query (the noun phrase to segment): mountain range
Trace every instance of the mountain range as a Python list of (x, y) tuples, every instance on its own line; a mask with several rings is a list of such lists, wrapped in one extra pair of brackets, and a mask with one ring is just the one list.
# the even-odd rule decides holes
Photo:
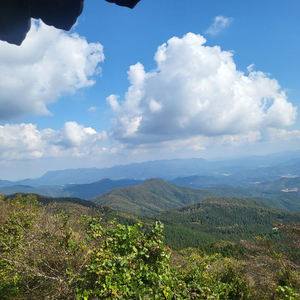
[[(255, 236), (263, 236), (273, 240), (279, 240), (283, 238), (276, 230), (276, 224), (295, 224), (300, 223), (300, 213), (285, 211), (271, 206), (258, 200), (249, 198), (216, 196), (212, 192), (203, 190), (179, 186), (164, 181), (160, 179), (151, 179), (138, 186), (128, 187), (116, 189), (89, 200), (68, 197), (60, 198), (52, 198), (35, 194), (38, 201), (44, 204), (55, 214), (62, 210), (79, 218), (82, 214), (91, 216), (101, 214), (101, 218), (106, 221), (115, 220), (124, 224), (132, 224), (143, 221), (145, 228), (150, 228), (154, 221), (159, 220), (165, 224), (165, 236), (167, 245), (178, 250), (189, 247), (201, 247), (221, 241), (238, 242), (242, 239), (250, 240)], [(12, 195), (4, 198), (4, 200), (17, 196)]]
[(48, 172), (40, 178), (23, 180), (18, 182), (13, 182), (5, 180), (0, 180), (0, 194), (31, 193), (52, 197), (72, 197), (84, 199), (90, 199), (104, 205), (119, 209), (124, 207), (128, 213), (147, 215), (158, 213), (164, 210), (196, 202), (211, 197), (234, 197), (255, 199), (277, 208), (288, 211), (300, 211), (300, 151), (268, 155), (209, 161), (201, 158), (161, 160), (123, 165), (100, 169), (94, 168), (61, 170)]
[(260, 201), (262, 203), (281, 210), (293, 212), (300, 212), (300, 197), (299, 193), (293, 192), (284, 192), (276, 190), (267, 190), (255, 188), (230, 187), (220, 186), (214, 186), (201, 189), (186, 187), (178, 185), (158, 179), (149, 179), (138, 186), (134, 186), (123, 188), (117, 188), (90, 199), (97, 204), (107, 206), (118, 211), (131, 214), (149, 216), (163, 211), (169, 209), (199, 202), (205, 199), (212, 197), (247, 198)]
[(39, 178), (35, 179), (27, 179), (16, 182), (4, 180), (0, 180), (0, 187), (5, 187), (15, 185), (25, 185), (35, 187), (52, 187), (56, 188), (71, 184), (89, 184), (107, 178), (114, 180), (128, 179), (143, 180), (154, 178), (160, 178), (168, 181), (173, 180), (179, 177), (198, 176), (212, 176), (230, 186), (248, 186), (255, 182), (264, 182), (281, 178), (283, 176), (291, 175), (296, 176), (300, 176), (300, 151), (288, 152), (278, 153), (270, 155), (225, 159), (206, 160), (202, 158), (175, 159), (151, 161), (140, 163), (133, 163), (126, 165), (119, 165), (109, 168), (86, 168), (49, 171)]

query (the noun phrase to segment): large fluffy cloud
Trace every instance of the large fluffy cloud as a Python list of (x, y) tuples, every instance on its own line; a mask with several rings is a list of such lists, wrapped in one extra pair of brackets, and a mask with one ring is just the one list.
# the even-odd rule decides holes
[(89, 43), (83, 38), (75, 34), (68, 34), (54, 28), (47, 26), (42, 23), (33, 23), (25, 41), (20, 47), (2, 42), (0, 44), (0, 120), (7, 120), (27, 113), (34, 114), (49, 114), (47, 104), (54, 102), (62, 95), (66, 93), (70, 94), (75, 93), (78, 89), (94, 85), (94, 80), (90, 77), (99, 71), (98, 64), (104, 60), (103, 48), (101, 44), (97, 43)]
[(253, 66), (249, 66), (247, 74), (237, 70), (233, 58), (232, 52), (223, 51), (217, 46), (213, 47), (205, 46), (206, 38), (189, 32), (182, 38), (174, 37), (159, 47), (154, 57), (158, 68), (149, 72), (145, 71), (141, 63), (131, 66), (128, 72), (128, 77), (131, 84), (124, 98), (120, 100), (118, 95), (111, 95), (106, 99), (116, 116), (112, 133), (115, 138), (129, 144), (140, 144), (179, 140), (202, 136), (207, 137), (222, 137), (221, 140), (234, 140), (237, 136), (240, 143), (244, 136), (258, 138), (262, 129), (273, 128), (281, 128), (293, 124), (297, 114), (296, 108), (287, 101), (287, 97), (276, 80), (261, 72), (253, 70)]
[(0, 126), (0, 160), (11, 160), (34, 159), (44, 157), (68, 157), (73, 156), (77, 157), (82, 156), (98, 155), (108, 150), (102, 146), (107, 137), (106, 132), (96, 132), (92, 127), (85, 127), (75, 122), (66, 122), (64, 126), (61, 130), (54, 130), (49, 128), (41, 130), (38, 130), (36, 125), (30, 124), (5, 124), (4, 126)]

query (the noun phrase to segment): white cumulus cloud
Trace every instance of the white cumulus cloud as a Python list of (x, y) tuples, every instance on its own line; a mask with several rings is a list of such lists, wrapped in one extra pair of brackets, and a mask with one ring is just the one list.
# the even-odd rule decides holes
[(66, 122), (64, 126), (61, 130), (55, 130), (48, 128), (42, 130), (38, 130), (36, 125), (30, 123), (28, 124), (5, 124), (4, 126), (0, 126), (0, 160), (11, 160), (34, 159), (44, 157), (53, 157), (88, 156), (101, 154), (102, 150), (102, 144), (107, 138), (106, 131), (98, 132), (94, 129), (90, 127), (85, 127), (75, 122)]
[(68, 34), (62, 31), (46, 25), (40, 22), (34, 22), (25, 40), (21, 46), (12, 45), (1, 41), (0, 43), (0, 120), (7, 120), (27, 114), (50, 114), (47, 105), (54, 102), (64, 94), (74, 94), (78, 89), (91, 86), (95, 83), (92, 77), (100, 71), (98, 64), (104, 60), (103, 48), (101, 44), (97, 43), (88, 43), (85, 39), (76, 34)]
[(204, 32), (207, 34), (214, 35), (218, 35), (220, 32), (226, 28), (232, 23), (233, 19), (231, 18), (227, 18), (223, 16), (216, 16), (213, 21), (213, 22), (209, 28)]
[[(281, 88), (277, 80), (260, 71), (255, 71), (253, 66), (249, 67), (247, 74), (237, 70), (232, 52), (224, 51), (218, 46), (205, 46), (206, 41), (204, 36), (188, 33), (183, 38), (173, 37), (166, 43), (158, 47), (155, 57), (157, 68), (149, 72), (145, 71), (141, 63), (131, 66), (128, 72), (128, 77), (130, 85), (123, 99), (117, 95), (109, 95), (107, 101), (115, 115), (113, 122), (112, 136), (123, 143), (138, 145), (170, 141), (193, 140), (194, 137), (219, 137), (218, 141), (235, 145), (253, 142), (261, 138), (260, 131), (269, 128), (279, 129), (294, 124), (297, 114), (297, 109), (288, 101), (285, 93)], [(201, 149), (205, 146), (198, 143), (196, 148)]]

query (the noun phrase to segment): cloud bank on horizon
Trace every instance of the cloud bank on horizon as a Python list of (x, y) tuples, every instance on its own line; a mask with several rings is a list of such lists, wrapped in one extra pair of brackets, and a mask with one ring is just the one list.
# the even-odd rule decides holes
[(253, 65), (248, 67), (248, 75), (237, 70), (233, 57), (233, 53), (228, 51), (222, 51), (219, 46), (205, 46), (206, 40), (203, 36), (188, 32), (183, 38), (174, 37), (159, 47), (154, 58), (158, 68), (147, 73), (141, 63), (130, 66), (128, 78), (131, 85), (121, 101), (118, 95), (113, 94), (108, 97), (107, 101), (116, 116), (111, 134), (115, 139), (132, 147), (143, 145), (147, 147), (157, 143), (180, 144), (185, 148), (188, 140), (192, 148), (201, 150), (214, 143), (221, 144), (227, 143), (235, 145), (261, 140), (263, 131), (265, 137), (271, 129), (272, 136), (283, 128), (294, 124), (297, 114), (297, 108), (287, 101), (287, 97), (277, 81), (261, 71), (254, 71)]
[(105, 131), (99, 133), (90, 127), (85, 127), (74, 122), (66, 122), (64, 126), (61, 130), (54, 130), (49, 128), (39, 131), (36, 125), (30, 124), (5, 124), (4, 126), (0, 126), (0, 159), (7, 160), (35, 159), (43, 157), (78, 157), (90, 155), (100, 155), (104, 152), (106, 152), (106, 148), (98, 146), (99, 144), (107, 139), (107, 135)]

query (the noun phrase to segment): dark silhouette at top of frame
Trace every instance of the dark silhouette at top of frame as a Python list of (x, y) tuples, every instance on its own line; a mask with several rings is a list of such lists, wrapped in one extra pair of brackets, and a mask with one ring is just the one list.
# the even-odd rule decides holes
[[(21, 45), (26, 36), (27, 32), (30, 30), (31, 22), (31, 18), (37, 19), (41, 19), (45, 24), (53, 26), (59, 29), (70, 30), (75, 23), (78, 17), (81, 13), (83, 9), (84, 0), (0, 0), (0, 39), (9, 43), (17, 45)], [(105, 1), (130, 8), (134, 8), (135, 6), (140, 0), (105, 0)]]

